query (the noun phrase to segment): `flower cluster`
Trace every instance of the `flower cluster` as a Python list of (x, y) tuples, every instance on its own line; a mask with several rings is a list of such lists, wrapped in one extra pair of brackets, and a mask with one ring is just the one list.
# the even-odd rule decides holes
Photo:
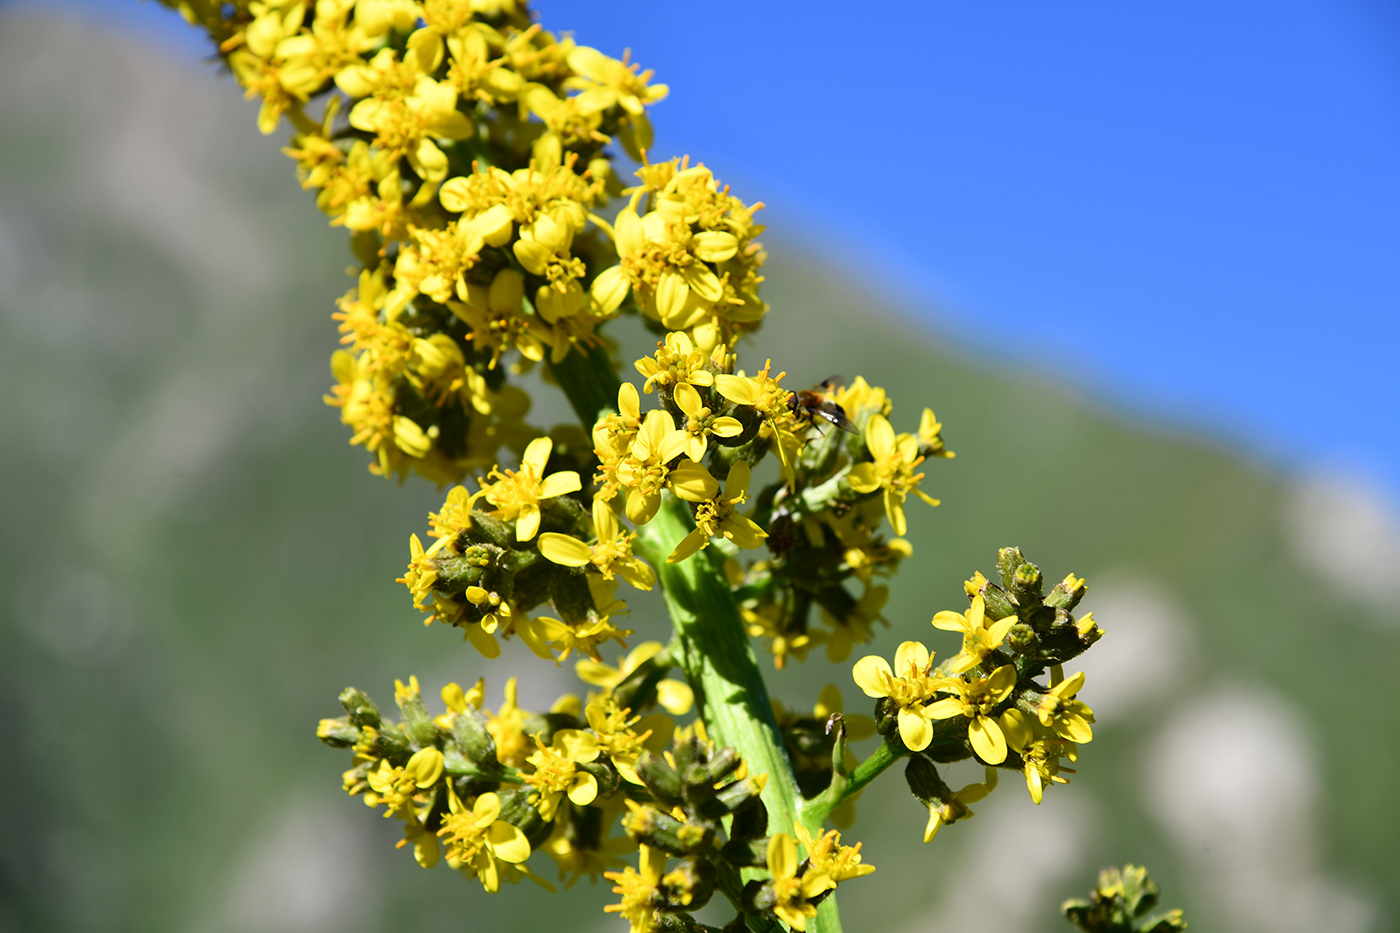
[[(919, 641), (906, 641), (897, 648), (893, 667), (881, 656), (865, 656), (853, 666), (853, 679), (866, 695), (876, 699), (877, 729), (912, 758), (906, 774), (913, 792), (930, 810), (925, 842), (931, 840), (940, 826), (972, 814), (966, 807), (989, 794), (997, 785), (996, 768), (1022, 770), (1032, 800), (1040, 805), (1047, 785), (1068, 782), (1061, 759), (1076, 760), (1079, 745), (1091, 741), (1094, 713), (1077, 695), (1086, 680), (1081, 672), (1066, 680), (1061, 664), (1086, 650), (1103, 635), (1090, 613), (1077, 619), (1071, 614), (1086, 590), (1083, 579), (1070, 575), (1044, 595), (1041, 572), (1014, 547), (1001, 550), (998, 561), (1004, 586), (996, 586), (979, 573), (964, 585), (972, 605), (964, 612), (941, 611), (932, 618), (933, 627), (962, 634), (961, 651), (936, 666), (933, 652)], [(960, 760), (972, 756), (986, 767), (987, 779), (953, 792), (943, 783), (934, 764)], [(1034, 679), (1049, 671), (1048, 686)]]
[[(739, 753), (708, 741), (701, 723), (678, 730), (666, 712), (634, 717), (619, 697), (654, 704), (665, 699), (657, 678), (670, 664), (659, 646), (625, 658), (609, 689), (583, 700), (571, 695), (562, 696), (546, 714), (519, 709), (513, 678), (507, 683), (504, 703), (496, 712), (484, 707), (484, 681), (467, 690), (450, 683), (441, 691), (444, 713), (429, 715), (416, 677), (395, 683), (401, 722), (386, 722), (368, 696), (350, 688), (340, 696), (347, 715), (321, 721), (317, 734), (326, 744), (354, 751), (353, 765), (343, 776), (344, 790), (404, 824), (400, 847), (411, 847), (419, 864), (428, 869), (443, 861), (490, 892), (527, 878), (552, 891), (554, 886), (528, 865), (533, 853), (542, 851), (556, 862), (560, 880), (570, 884), (583, 876), (613, 879), (622, 901), (605, 909), (623, 914), (635, 930), (654, 930), (669, 917), (686, 919), (722, 887), (750, 914), (781, 918), (797, 930), (838, 883), (875, 871), (861, 861), (860, 846), (844, 847), (835, 831), (816, 838), (799, 824), (795, 827), (810, 856), (799, 864), (792, 835), (767, 833), (768, 818), (758, 799), (767, 777), (751, 775)], [(738, 869), (765, 865), (773, 877), (739, 887)], [(623, 867), (618, 853), (634, 846), (640, 852), (640, 868)], [(689, 710), (688, 698), (670, 706), (679, 715)], [(609, 837), (619, 818), (626, 837)]]
[[(346, 228), (359, 266), (334, 315), (342, 336), (327, 397), (382, 476), (421, 475), (449, 489), (400, 578), (425, 620), (455, 627), (488, 660), (512, 637), (556, 665), (575, 655), (587, 697), (563, 696), (545, 713), (520, 709), (512, 678), (495, 713), (484, 707), (484, 684), (443, 689), (444, 713), (428, 714), (415, 678), (395, 689), (401, 722), (389, 723), (359, 690), (341, 694), (346, 716), (321, 722), (320, 738), (355, 755), (343, 787), (403, 825), (403, 841), (425, 868), (444, 861), (491, 892), (525, 877), (550, 887), (528, 864), (538, 850), (556, 861), (561, 881), (607, 877), (632, 931), (705, 929), (691, 917), (719, 891), (739, 915), (731, 927), (836, 931), (835, 887), (875, 870), (826, 823), (847, 827), (862, 788), (901, 758), (911, 791), (928, 808), (927, 840), (995, 789), (1000, 769), (1020, 770), (1036, 804), (1092, 737), (1093, 712), (1078, 697), (1085, 679), (1062, 668), (1101, 636), (1090, 615), (1071, 615), (1086, 589), (1073, 575), (1044, 594), (1039, 570), (1012, 547), (999, 553), (1000, 586), (979, 575), (967, 582), (968, 609), (934, 615), (933, 627), (961, 634), (960, 650), (941, 662), (917, 639), (854, 663), (855, 684), (875, 701), (874, 719), (846, 712), (836, 687), (825, 688), (808, 715), (770, 702), (748, 637), (760, 639), (779, 669), (821, 644), (829, 660), (843, 661), (883, 623), (891, 576), (908, 556), (909, 496), (938, 505), (921, 487), (929, 462), (953, 457), (929, 408), (912, 431), (898, 431), (888, 394), (860, 377), (794, 388), (776, 368), (740, 369), (740, 341), (763, 322), (760, 204), (739, 200), (702, 163), (652, 159), (648, 108), (669, 93), (648, 71), (542, 29), (521, 0), (162, 0), (209, 33), (232, 74), (260, 104), (259, 128), (292, 127), (287, 153), (330, 224)], [(643, 591), (661, 585), (674, 625), (671, 643), (643, 642), (609, 665), (602, 654), (633, 635), (618, 581)], [(632, 362), (639, 381), (619, 380), (603, 327), (629, 313), (658, 338), (655, 351)], [(527, 422), (532, 403), (521, 378), (535, 370), (564, 393), (580, 421), (544, 430)], [(953, 791), (936, 766), (975, 757), (985, 778)], [(847, 743), (879, 735), (880, 747), (860, 762)], [(614, 146), (636, 163), (633, 187), (619, 177)]]

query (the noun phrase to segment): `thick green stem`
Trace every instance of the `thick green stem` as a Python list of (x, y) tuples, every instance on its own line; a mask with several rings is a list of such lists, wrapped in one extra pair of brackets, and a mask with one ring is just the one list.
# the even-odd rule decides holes
[(703, 552), (677, 564), (667, 564), (666, 557), (694, 527), (684, 503), (667, 495), (655, 518), (641, 529), (639, 543), (645, 556), (657, 567), (679, 645), (676, 657), (696, 694), (697, 711), (716, 744), (733, 746), (743, 754), (752, 774), (766, 773), (769, 779), (761, 797), (769, 811), (770, 831), (792, 832), (799, 794), (773, 713), (767, 689), (743, 626), (739, 610), (726, 581)]
[[(738, 749), (753, 774), (766, 774), (768, 779), (761, 796), (769, 813), (769, 832), (792, 832), (802, 800), (773, 713), (768, 691), (742, 622), (737, 602), (723, 574), (704, 551), (674, 565), (665, 559), (695, 526), (685, 504), (666, 493), (655, 517), (638, 531), (637, 550), (657, 569), (675, 632), (673, 655), (695, 693), (697, 712), (714, 742)], [(587, 431), (600, 414), (614, 409), (618, 382), (605, 353), (598, 347), (586, 357), (574, 352), (552, 369)], [(834, 895), (820, 904), (818, 915), (807, 924), (808, 933), (842, 933)]]

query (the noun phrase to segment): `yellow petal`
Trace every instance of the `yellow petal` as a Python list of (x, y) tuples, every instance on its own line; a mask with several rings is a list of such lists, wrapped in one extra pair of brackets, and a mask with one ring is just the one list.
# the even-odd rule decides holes
[(495, 792), (487, 792), (478, 796), (472, 807), (473, 816), (481, 823), (485, 823), (496, 820), (501, 809), (499, 797)]
[(668, 481), (677, 497), (687, 501), (700, 502), (715, 498), (719, 489), (718, 483), (703, 465), (693, 460), (684, 459), (668, 474)]
[(776, 833), (770, 837), (766, 855), (767, 866), (774, 879), (783, 879), (790, 878), (795, 876), (798, 863), (796, 845), (793, 838), (784, 833)]
[(727, 399), (738, 404), (752, 405), (756, 399), (755, 391), (752, 381), (746, 377), (727, 374), (716, 374), (714, 383), (716, 390)]
[(503, 861), (517, 864), (525, 861), (529, 856), (531, 851), (529, 843), (524, 833), (512, 824), (499, 820), (489, 827), (486, 834), (487, 847), (491, 854)]
[(913, 751), (920, 751), (928, 747), (931, 742), (933, 732), (931, 724), (927, 718), (917, 712), (907, 708), (900, 708), (897, 715), (898, 725), (900, 736), (906, 746)]
[(969, 727), (968, 737), (974, 751), (984, 762), (995, 765), (1005, 761), (1007, 754), (1007, 744), (998, 724), (988, 716), (978, 715)]
[(906, 676), (911, 663), (917, 671), (922, 672), (927, 669), (930, 659), (930, 654), (926, 646), (919, 642), (910, 640), (901, 643), (896, 650), (894, 669), (900, 677)]
[(615, 240), (620, 258), (625, 258), (639, 252), (644, 248), (646, 240), (643, 226), (640, 219), (633, 208), (629, 206), (621, 211), (617, 216), (614, 227)]
[(962, 700), (954, 698), (948, 698), (935, 702), (925, 708), (925, 714), (931, 719), (943, 720), (955, 717), (964, 713), (966, 706)]
[(689, 297), (690, 287), (682, 276), (673, 269), (668, 269), (661, 274), (656, 291), (656, 299), (657, 312), (663, 322), (679, 318), (683, 315)]
[(726, 478), (725, 491), (725, 497), (732, 500), (741, 498), (746, 495), (751, 479), (751, 470), (746, 460), (737, 460), (731, 468)]
[(590, 288), (590, 295), (595, 313), (607, 314), (616, 310), (625, 299), (630, 289), (630, 280), (621, 266), (616, 265), (602, 271), (594, 280)]
[(597, 798), (598, 786), (596, 778), (586, 771), (578, 771), (571, 782), (568, 791), (568, 798), (577, 805), (585, 806), (593, 802)]
[(704, 261), (717, 263), (730, 259), (736, 254), (738, 247), (738, 239), (731, 233), (720, 231), (703, 231), (692, 236), (695, 255)]
[(673, 397), (676, 404), (685, 414), (691, 417), (697, 416), (703, 406), (699, 393), (693, 386), (687, 383), (680, 383), (674, 388)]
[(553, 440), (546, 436), (533, 439), (527, 446), (522, 457), (521, 466), (522, 470), (530, 468), (536, 476), (542, 476), (544, 468), (549, 458), (552, 448)]
[(855, 465), (847, 474), (847, 482), (854, 491), (863, 494), (872, 493), (880, 488), (880, 483), (873, 464), (867, 462)]
[(950, 611), (940, 611), (932, 618), (932, 625), (936, 628), (948, 631), (967, 631), (969, 627), (968, 622), (963, 614)]
[(541, 484), (539, 498), (544, 499), (552, 498), (580, 490), (582, 488), (579, 474), (574, 471), (559, 471), (545, 478)]
[(537, 546), (541, 554), (553, 563), (571, 567), (581, 567), (590, 563), (592, 555), (590, 546), (574, 537), (553, 532), (540, 534)]
[(736, 419), (728, 416), (723, 416), (714, 420), (710, 426), (710, 433), (726, 438), (735, 437), (743, 433), (743, 424)]
[(625, 511), (628, 519), (635, 525), (643, 525), (650, 521), (655, 515), (659, 507), (660, 501), (659, 495), (645, 495), (634, 489), (629, 491), (625, 506)]
[(879, 656), (871, 655), (863, 658), (854, 665), (852, 670), (853, 680), (867, 696), (878, 698), (888, 696), (890, 684), (893, 677), (888, 661)]
[(895, 452), (895, 434), (891, 425), (883, 415), (877, 413), (872, 415), (866, 425), (866, 440), (868, 448), (877, 461), (885, 459)]
[(755, 549), (761, 546), (768, 535), (758, 524), (744, 516), (731, 513), (722, 526), (726, 537), (742, 549)]
[(533, 539), (539, 528), (541, 517), (539, 507), (530, 503), (522, 507), (516, 521), (516, 537), (518, 541), (528, 541)]
[(1017, 678), (1014, 666), (1008, 664), (997, 668), (989, 677), (987, 683), (988, 691), (994, 702), (999, 702), (1005, 699), (1014, 687)]
[(699, 551), (708, 543), (709, 538), (697, 527), (686, 535), (667, 558), (667, 563), (674, 564), (685, 560)]
[[(720, 280), (708, 266), (698, 263), (694, 263), (683, 268), (682, 274), (687, 287), (706, 302), (711, 303), (719, 301), (723, 296), (723, 287)], [(667, 319), (668, 315), (662, 313), (663, 320)]]

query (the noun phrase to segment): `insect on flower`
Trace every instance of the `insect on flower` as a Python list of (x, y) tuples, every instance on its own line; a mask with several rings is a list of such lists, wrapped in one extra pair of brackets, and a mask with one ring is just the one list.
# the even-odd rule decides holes
[(815, 425), (819, 418), (848, 433), (859, 434), (842, 407), (828, 396), (831, 391), (843, 384), (843, 377), (836, 375), (828, 378), (811, 390), (800, 390), (791, 394), (787, 405), (794, 415), (805, 418), (808, 422)]

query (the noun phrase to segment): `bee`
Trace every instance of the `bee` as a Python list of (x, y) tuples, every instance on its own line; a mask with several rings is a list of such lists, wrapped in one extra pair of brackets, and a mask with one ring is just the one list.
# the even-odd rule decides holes
[(811, 390), (800, 390), (792, 393), (788, 401), (788, 407), (794, 414), (803, 417), (814, 426), (819, 418), (846, 432), (854, 434), (859, 433), (841, 406), (827, 395), (843, 384), (843, 378), (833, 375)]

